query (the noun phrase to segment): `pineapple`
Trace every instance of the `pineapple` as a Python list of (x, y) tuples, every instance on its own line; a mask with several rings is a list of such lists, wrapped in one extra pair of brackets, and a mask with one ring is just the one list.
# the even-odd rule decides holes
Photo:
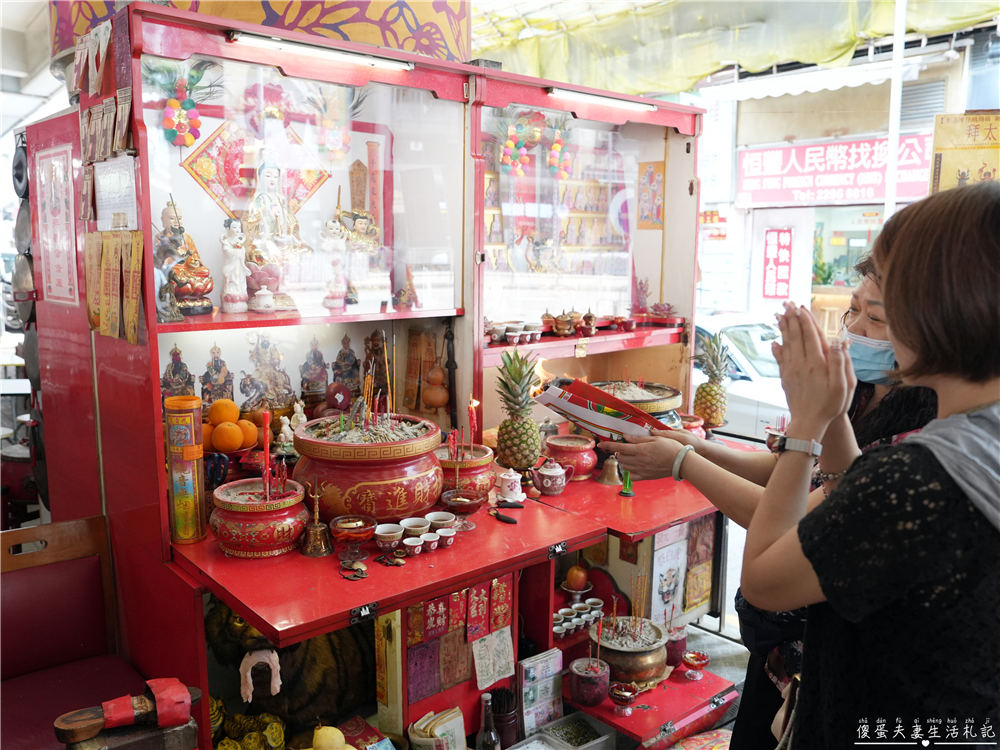
[(541, 436), (538, 426), (530, 417), (532, 399), (529, 392), (540, 382), (534, 370), (534, 358), (530, 355), (522, 359), (515, 347), (513, 354), (503, 353), (497, 386), (497, 391), (507, 417), (499, 426), (497, 442), (497, 462), (503, 466), (510, 468), (525, 468), (535, 466), (541, 451)]
[(695, 362), (701, 364), (709, 382), (700, 384), (696, 390), (693, 408), (695, 415), (703, 419), (706, 425), (717, 426), (724, 423), (726, 414), (728, 397), (723, 381), (727, 378), (729, 357), (728, 347), (723, 344), (721, 333), (711, 336), (699, 334), (698, 338), (704, 352), (694, 357)]

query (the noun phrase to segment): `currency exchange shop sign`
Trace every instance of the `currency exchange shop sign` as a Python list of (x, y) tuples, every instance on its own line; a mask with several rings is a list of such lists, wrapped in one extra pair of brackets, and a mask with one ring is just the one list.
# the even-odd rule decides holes
[[(740, 150), (739, 155), (736, 206), (747, 207), (880, 203), (884, 201), (888, 150), (887, 137), (860, 140), (832, 142), (821, 144)], [(931, 133), (900, 136), (897, 175), (897, 201), (908, 202), (927, 196), (932, 146)]]

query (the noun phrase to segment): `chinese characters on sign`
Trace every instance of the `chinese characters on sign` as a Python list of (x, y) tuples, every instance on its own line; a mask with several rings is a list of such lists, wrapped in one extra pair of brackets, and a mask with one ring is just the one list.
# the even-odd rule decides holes
[(763, 297), (773, 299), (787, 299), (789, 295), (789, 287), (791, 264), (792, 230), (786, 227), (785, 229), (769, 229), (765, 231), (765, 259)]
[(994, 111), (975, 114), (951, 115), (940, 115), (936, 116), (933, 146), (933, 165), (930, 183), (930, 193), (936, 193), (950, 188), (1000, 179), (1000, 113)]
[[(929, 741), (938, 739), (995, 740), (997, 735), (989, 719), (982, 720), (949, 718), (943, 721), (939, 718), (905, 720), (901, 717), (887, 718), (879, 716), (872, 722), (866, 717), (860, 719), (856, 732), (858, 742), (853, 743), (871, 745), (880, 743), (866, 740), (886, 740), (886, 744), (918, 744), (914, 742), (902, 742), (898, 740), (920, 740), (923, 746), (937, 744)], [(943, 744), (972, 744), (995, 745), (996, 742), (979, 742), (962, 742), (940, 743)]]
[[(739, 152), (736, 204), (741, 207), (769, 206), (878, 203), (884, 201), (888, 150), (888, 139), (882, 138), (820, 144), (760, 149), (747, 149)], [(926, 196), (930, 170), (932, 138), (930, 134), (900, 136), (897, 173), (897, 196), (900, 201), (912, 201)]]
[(75, 306), (79, 304), (77, 277), (76, 238), (76, 227), (73, 209), (75, 202), (73, 197), (72, 148), (69, 144), (43, 151), (35, 155), (35, 171), (37, 182), (37, 190), (40, 197), (38, 215), (38, 254), (44, 286), (44, 299), (49, 302)]

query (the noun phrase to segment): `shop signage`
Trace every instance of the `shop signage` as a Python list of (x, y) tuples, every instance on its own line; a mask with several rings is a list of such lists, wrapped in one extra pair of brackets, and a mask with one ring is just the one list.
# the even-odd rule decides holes
[[(736, 205), (742, 207), (786, 206), (878, 203), (884, 201), (888, 150), (888, 138), (876, 138), (850, 141), (837, 141), (820, 144), (741, 150), (738, 156), (738, 171)], [(897, 199), (904, 202), (920, 199), (928, 194), (932, 140), (930, 133), (900, 136), (897, 175)]]
[(789, 286), (791, 266), (792, 231), (789, 227), (782, 229), (769, 229), (765, 231), (765, 250), (764, 254), (765, 264), (763, 283), (763, 297), (770, 299), (787, 299), (789, 295)]

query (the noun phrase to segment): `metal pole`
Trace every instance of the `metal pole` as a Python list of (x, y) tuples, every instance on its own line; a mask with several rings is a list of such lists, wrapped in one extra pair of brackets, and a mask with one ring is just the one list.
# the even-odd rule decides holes
[(883, 222), (887, 221), (896, 212), (897, 176), (902, 87), (902, 71), (905, 43), (907, 0), (896, 0), (895, 9), (889, 118), (889, 125), (886, 166), (885, 199)]

